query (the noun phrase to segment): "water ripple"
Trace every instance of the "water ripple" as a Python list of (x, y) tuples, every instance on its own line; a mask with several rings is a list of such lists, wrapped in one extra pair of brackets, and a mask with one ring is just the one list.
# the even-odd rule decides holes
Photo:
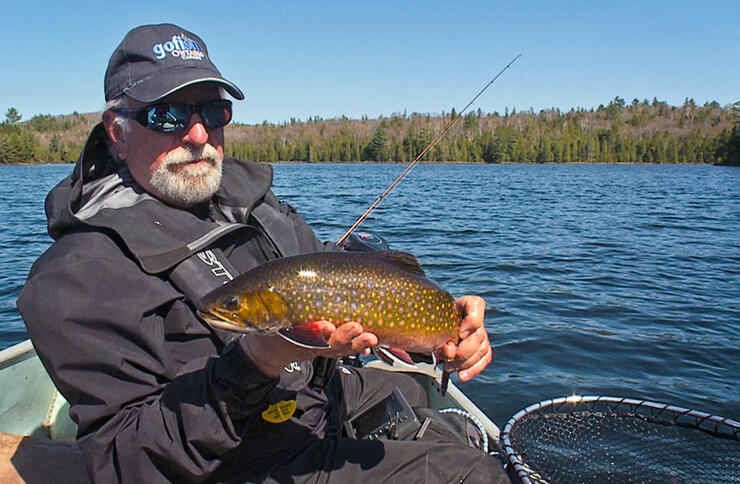
[[(662, 401), (740, 419), (740, 196), (740, 170), (704, 166), (584, 165), (421, 165), (388, 196), (361, 227), (384, 235), (395, 249), (414, 252), (429, 275), (455, 294), (479, 294), (487, 301), (486, 323), (494, 348), (494, 362), (477, 378), (461, 387), (500, 424), (519, 409), (535, 401), (561, 394), (614, 394)], [(42, 203), (47, 189), (69, 172), (71, 166), (0, 167), (0, 252), (4, 260), (0, 284), (0, 348), (25, 338), (22, 322), (15, 310), (15, 300), (33, 260), (48, 246)], [(276, 165), (274, 193), (297, 207), (323, 240), (336, 240), (405, 167), (398, 165)]]

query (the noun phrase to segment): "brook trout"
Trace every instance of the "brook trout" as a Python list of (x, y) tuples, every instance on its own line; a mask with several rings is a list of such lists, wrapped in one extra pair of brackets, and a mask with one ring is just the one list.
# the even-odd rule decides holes
[(327, 347), (318, 330), (311, 322), (326, 320), (337, 326), (352, 321), (360, 323), (365, 330), (376, 334), (381, 345), (411, 352), (428, 354), (448, 341), (457, 343), (461, 316), (450, 294), (428, 278), (413, 255), (394, 251), (379, 252), (332, 252), (305, 254), (271, 261), (243, 274), (208, 294), (201, 302), (200, 317), (215, 327), (238, 332), (277, 332), (297, 344), (312, 347)]

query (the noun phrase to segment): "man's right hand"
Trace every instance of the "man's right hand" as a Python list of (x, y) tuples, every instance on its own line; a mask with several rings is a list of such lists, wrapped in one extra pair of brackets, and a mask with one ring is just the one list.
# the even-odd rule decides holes
[(378, 344), (377, 338), (374, 334), (364, 331), (361, 325), (355, 322), (344, 323), (337, 328), (331, 323), (327, 321), (318, 321), (318, 325), (323, 338), (331, 347), (327, 349), (309, 349), (296, 346), (278, 335), (258, 334), (249, 334), (241, 337), (240, 344), (248, 357), (261, 373), (272, 378), (277, 378), (288, 363), (295, 361), (307, 361), (319, 356), (338, 357), (361, 353), (367, 354), (373, 346)]

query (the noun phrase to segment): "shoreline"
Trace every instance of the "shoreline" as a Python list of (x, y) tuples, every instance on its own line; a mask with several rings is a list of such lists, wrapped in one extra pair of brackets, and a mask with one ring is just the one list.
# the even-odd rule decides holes
[[(723, 162), (711, 162), (706, 163), (694, 162), (678, 162), (656, 163), (634, 162), (566, 162), (561, 163), (551, 162), (547, 163), (543, 162), (510, 162), (490, 163), (482, 161), (478, 162), (464, 161), (421, 161), (417, 164), (440, 165), (489, 165), (493, 166), (498, 165), (550, 165), (554, 166), (577, 165), (643, 165), (650, 166), (673, 165), (683, 165), (687, 166), (694, 165), (719, 166), (740, 166), (740, 165)], [(387, 161), (359, 161), (325, 162), (289, 161), (278, 161), (266, 162), (258, 161), (255, 163), (262, 163), (274, 165), (285, 164), (330, 165), (409, 165), (409, 162)], [(0, 167), (5, 166), (34, 166), (49, 165), (53, 166), (60, 165), (76, 165), (76, 162), (38, 162), (16, 163), (0, 163)]]

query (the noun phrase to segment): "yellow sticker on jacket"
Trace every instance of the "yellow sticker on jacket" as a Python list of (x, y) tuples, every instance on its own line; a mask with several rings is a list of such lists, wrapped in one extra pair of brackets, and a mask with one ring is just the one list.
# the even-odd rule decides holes
[(293, 416), (296, 410), (296, 400), (288, 400), (286, 401), (281, 401), (271, 405), (262, 413), (262, 419), (271, 423), (281, 423), (286, 421)]

